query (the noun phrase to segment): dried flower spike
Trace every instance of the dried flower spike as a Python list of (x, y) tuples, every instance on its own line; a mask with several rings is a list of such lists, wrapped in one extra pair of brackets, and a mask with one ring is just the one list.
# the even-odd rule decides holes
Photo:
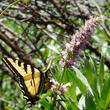
[(93, 32), (94, 32), (97, 25), (100, 24), (101, 20), (99, 17), (93, 18), (94, 17), (90, 17), (90, 19), (86, 21), (85, 25), (83, 26), (78, 30), (77, 30), (75, 34), (71, 36), (71, 40), (70, 42), (66, 44), (65, 48), (61, 53), (62, 57), (61, 62), (60, 60), (61, 65), (66, 66), (67, 66), (67, 67), (75, 64), (76, 60), (80, 54), (80, 50), (83, 49), (86, 44), (86, 43), (90, 38)]
[(63, 94), (67, 91), (67, 87), (72, 85), (70, 84), (72, 83), (62, 84), (59, 83), (53, 79), (51, 79), (50, 82), (52, 83), (51, 90), (59, 95)]

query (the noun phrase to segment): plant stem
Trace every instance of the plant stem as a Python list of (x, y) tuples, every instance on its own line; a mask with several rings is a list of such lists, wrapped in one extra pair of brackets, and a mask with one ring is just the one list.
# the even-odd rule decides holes
[(21, 0), (17, 0), (13, 2), (10, 4), (10, 5), (5, 8), (6, 9), (2, 11), (0, 15), (1, 16), (12, 6)]

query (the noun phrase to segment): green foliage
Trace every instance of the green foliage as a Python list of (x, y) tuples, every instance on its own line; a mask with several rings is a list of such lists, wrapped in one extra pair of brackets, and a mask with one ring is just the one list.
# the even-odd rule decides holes
[(24, 4), (28, 5), (31, 1), (32, 0), (21, 0)]
[(85, 65), (83, 65), (82, 70), (91, 88), (92, 92), (88, 91), (87, 91), (86, 95), (85, 104), (86, 105), (85, 109), (87, 109), (91, 106), (93, 106), (94, 109), (92, 110), (101, 110), (99, 109), (107, 110), (108, 106), (109, 108), (110, 98), (110, 86), (109, 88), (110, 82), (110, 76), (109, 76), (107, 71), (104, 70), (104, 63), (103, 58), (100, 63), (101, 64), (96, 64), (96, 61), (90, 58), (90, 60), (86, 60)]
[(88, 91), (85, 97), (85, 101), (86, 99), (85, 104), (84, 110), (97, 110), (96, 107), (96, 105), (93, 99), (93, 98), (92, 94)]

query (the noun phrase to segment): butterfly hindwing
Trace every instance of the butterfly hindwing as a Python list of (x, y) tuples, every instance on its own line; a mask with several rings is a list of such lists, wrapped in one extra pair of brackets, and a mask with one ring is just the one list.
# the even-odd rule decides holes
[(40, 87), (41, 79), (41, 72), (36, 68), (35, 68), (32, 66), (28, 64), (21, 62), (17, 60), (13, 60), (12, 58), (4, 58), (3, 60), (4, 62), (7, 66), (12, 72), (13, 77), (16, 79), (20, 86), (23, 91), (23, 93), (26, 97), (27, 101), (30, 101), (31, 103), (35, 103), (36, 100), (38, 100), (38, 95)]

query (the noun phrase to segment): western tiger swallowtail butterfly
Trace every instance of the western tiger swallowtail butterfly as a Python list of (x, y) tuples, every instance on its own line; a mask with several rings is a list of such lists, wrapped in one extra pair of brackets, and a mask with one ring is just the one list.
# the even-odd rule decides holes
[(47, 75), (44, 76), (44, 73), (43, 73), (38, 69), (28, 64), (21, 62), (18, 60), (14, 60), (11, 58), (4, 58), (3, 61), (10, 70), (12, 74), (11, 75), (19, 84), (19, 85), (21, 88), (24, 95), (24, 97), (27, 101), (27, 103), (34, 104), (35, 104), (35, 102), (40, 98), (38, 97), (39, 93), (40, 93), (44, 91), (46, 92), (50, 87), (51, 85), (49, 81), (49, 79)]

